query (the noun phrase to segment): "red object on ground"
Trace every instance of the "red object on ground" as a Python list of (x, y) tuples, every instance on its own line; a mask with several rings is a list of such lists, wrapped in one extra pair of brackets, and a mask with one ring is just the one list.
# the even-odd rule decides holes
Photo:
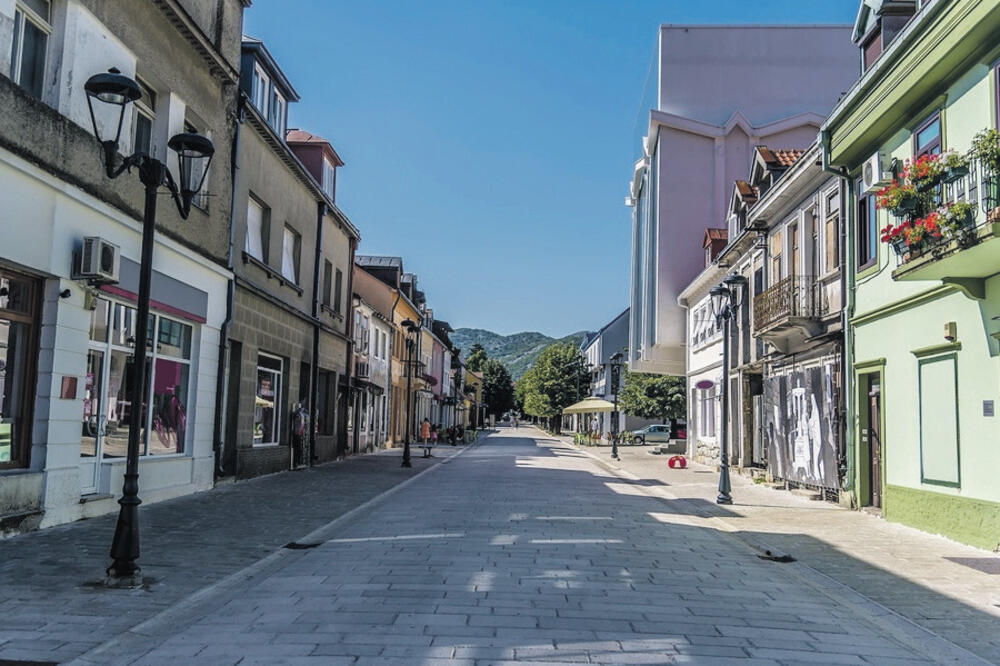
[(679, 455), (675, 455), (670, 457), (668, 461), (668, 465), (670, 468), (674, 468), (678, 467), (682, 469), (686, 469), (686, 457)]

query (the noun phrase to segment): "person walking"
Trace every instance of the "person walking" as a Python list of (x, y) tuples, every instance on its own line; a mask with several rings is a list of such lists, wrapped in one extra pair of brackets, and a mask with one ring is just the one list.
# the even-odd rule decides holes
[(432, 445), (436, 445), (438, 436), (438, 428), (437, 424), (433, 424), (430, 429), (430, 442)]
[(431, 433), (431, 427), (428, 419), (426, 417), (422, 423), (420, 429), (420, 437), (423, 443), (426, 444), (430, 441)]

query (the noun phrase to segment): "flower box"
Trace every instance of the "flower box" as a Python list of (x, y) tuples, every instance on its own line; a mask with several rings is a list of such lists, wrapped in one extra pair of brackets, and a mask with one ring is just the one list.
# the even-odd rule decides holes
[(969, 175), (969, 170), (968, 166), (948, 167), (943, 174), (942, 179), (944, 183), (952, 183)]

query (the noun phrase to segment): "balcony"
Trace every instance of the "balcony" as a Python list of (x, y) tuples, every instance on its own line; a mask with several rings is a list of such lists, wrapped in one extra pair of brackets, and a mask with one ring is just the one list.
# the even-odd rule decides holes
[(820, 333), (823, 327), (820, 319), (828, 312), (825, 286), (811, 275), (797, 275), (784, 278), (766, 290), (756, 295), (753, 301), (753, 336), (761, 338), (784, 350), (784, 342), (796, 336), (803, 338), (811, 337)]

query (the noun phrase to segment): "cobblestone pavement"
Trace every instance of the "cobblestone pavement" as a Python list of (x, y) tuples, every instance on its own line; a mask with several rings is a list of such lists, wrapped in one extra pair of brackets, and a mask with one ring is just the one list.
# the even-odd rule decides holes
[(448, 447), (438, 448), (442, 456), (427, 460), (414, 456), (412, 470), (400, 469), (399, 449), (358, 457), (301, 471), (284, 473), (229, 485), (199, 494), (141, 507), (142, 551), (140, 561), (147, 584), (142, 590), (109, 590), (100, 585), (117, 514), (45, 529), (0, 541), (0, 661), (60, 662), (77, 656), (202, 589), (278, 551), (284, 544), (302, 537), (455, 453)]
[(831, 503), (806, 499), (789, 492), (760, 486), (737, 474), (732, 477), (734, 505), (722, 508), (714, 503), (719, 475), (714, 469), (692, 463), (686, 470), (668, 468), (666, 457), (650, 455), (650, 447), (620, 446), (620, 462), (612, 463), (609, 447), (585, 447), (578, 449), (600, 459), (603, 464), (654, 485), (661, 496), (686, 500), (693, 512), (716, 516), (741, 539), (759, 547), (768, 547), (792, 556), (817, 571), (993, 663), (1000, 663), (1000, 556), (895, 523), (867, 513), (848, 510)]
[(613, 473), (568, 445), (525, 429), (502, 431), (344, 523), (311, 536), (316, 548), (283, 552), (269, 562), (255, 564), (235, 584), (218, 586), (183, 602), (84, 655), (78, 664), (461, 664), (554, 663), (859, 664), (979, 663), (973, 655), (913, 625), (826, 581), (809, 568), (759, 559), (757, 552), (691, 509), (692, 503), (655, 497), (657, 484)]

